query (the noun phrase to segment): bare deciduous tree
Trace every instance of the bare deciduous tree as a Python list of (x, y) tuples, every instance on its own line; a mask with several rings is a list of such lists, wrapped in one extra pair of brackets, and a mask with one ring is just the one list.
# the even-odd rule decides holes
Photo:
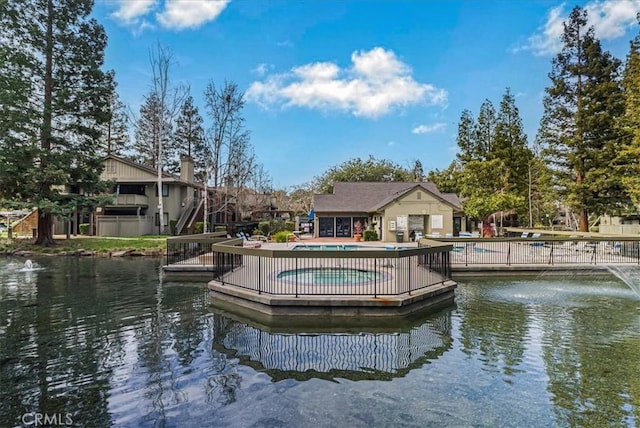
[(161, 234), (165, 231), (164, 217), (164, 207), (162, 194), (163, 152), (163, 141), (166, 137), (164, 134), (169, 125), (173, 123), (181, 107), (189, 92), (187, 87), (183, 85), (172, 86), (170, 79), (170, 70), (173, 63), (173, 52), (159, 43), (156, 47), (151, 49), (149, 55), (152, 74), (152, 83), (151, 92), (152, 96), (156, 98), (159, 105), (159, 110), (158, 127), (154, 133), (157, 140), (158, 153), (157, 172), (157, 179), (159, 222), (159, 230)]

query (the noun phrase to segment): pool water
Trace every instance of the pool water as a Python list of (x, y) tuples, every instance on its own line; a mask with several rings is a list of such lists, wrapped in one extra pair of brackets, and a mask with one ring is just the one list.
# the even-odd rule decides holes
[(161, 259), (123, 260), (100, 258), (53, 257), (38, 259), (39, 272), (20, 272), (25, 260), (0, 258), (0, 427), (22, 426), (35, 413), (70, 415), (72, 426), (99, 428), (108, 427), (442, 427), (638, 427), (640, 417), (640, 298), (629, 286), (614, 277), (518, 278), (464, 279), (456, 290), (456, 304), (438, 312), (389, 322), (353, 317), (349, 322), (317, 317), (275, 325), (248, 319), (229, 310), (215, 308), (204, 283), (168, 282), (160, 275)]
[(362, 284), (381, 279), (383, 275), (378, 272), (366, 270), (347, 268), (303, 268), (305, 269), (290, 270), (281, 272), (277, 275), (277, 279), (294, 280), (301, 284), (315, 285), (348, 284)]
[(334, 244), (332, 245), (297, 245), (292, 248), (292, 250), (299, 251), (351, 251), (358, 250), (364, 248), (368, 248), (363, 246), (355, 245), (343, 245)]
[[(499, 253), (500, 251), (483, 248), (481, 247), (473, 246), (473, 252), (476, 253)], [(455, 247), (451, 250), (456, 253), (464, 253), (466, 248), (464, 247)]]

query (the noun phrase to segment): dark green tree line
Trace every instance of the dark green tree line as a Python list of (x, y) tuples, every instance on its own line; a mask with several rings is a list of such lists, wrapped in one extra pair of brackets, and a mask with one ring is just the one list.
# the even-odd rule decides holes
[(36, 243), (42, 245), (53, 245), (52, 232), (53, 216), (64, 211), (67, 197), (60, 194), (61, 187), (76, 183), (89, 193), (96, 191), (102, 166), (99, 150), (101, 134), (99, 129), (109, 120), (105, 112), (111, 91), (108, 77), (102, 69), (104, 53), (107, 40), (103, 27), (90, 17), (93, 6), (93, 0), (6, 0), (0, 3), (0, 60), (0, 115), (3, 119), (0, 128), (0, 152), (12, 154), (1, 157), (0, 196), (19, 200), (28, 205), (39, 207), (38, 236)]
[(589, 215), (611, 212), (617, 207), (627, 204), (628, 199), (621, 183), (620, 176), (612, 166), (621, 140), (621, 133), (617, 124), (624, 111), (624, 99), (620, 84), (619, 74), (621, 63), (608, 52), (602, 50), (599, 40), (595, 38), (593, 27), (588, 27), (587, 10), (575, 7), (564, 25), (562, 38), (563, 48), (552, 61), (552, 71), (548, 74), (552, 84), (545, 90), (544, 111), (537, 138), (541, 145), (545, 162), (552, 170), (555, 186), (564, 201), (578, 214), (579, 231), (589, 231)]

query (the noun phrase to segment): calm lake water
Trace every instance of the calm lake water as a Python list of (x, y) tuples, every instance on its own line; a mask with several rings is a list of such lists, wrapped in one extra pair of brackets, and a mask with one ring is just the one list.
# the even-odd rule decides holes
[(425, 427), (640, 426), (640, 297), (624, 283), (616, 278), (516, 279), (466, 280), (459, 285), (456, 305), (434, 314), (388, 325), (270, 327), (213, 308), (203, 284), (166, 282), (159, 276), (161, 260), (128, 260), (50, 258), (34, 260), (41, 270), (22, 272), (24, 259), (0, 259), (0, 427), (35, 426), (36, 417), (83, 427), (214, 427)]

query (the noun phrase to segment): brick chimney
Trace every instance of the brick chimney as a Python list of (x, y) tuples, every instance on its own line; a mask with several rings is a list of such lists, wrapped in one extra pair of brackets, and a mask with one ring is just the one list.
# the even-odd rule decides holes
[(190, 156), (186, 155), (182, 155), (181, 158), (180, 177), (181, 181), (189, 183), (194, 183), (194, 162)]

